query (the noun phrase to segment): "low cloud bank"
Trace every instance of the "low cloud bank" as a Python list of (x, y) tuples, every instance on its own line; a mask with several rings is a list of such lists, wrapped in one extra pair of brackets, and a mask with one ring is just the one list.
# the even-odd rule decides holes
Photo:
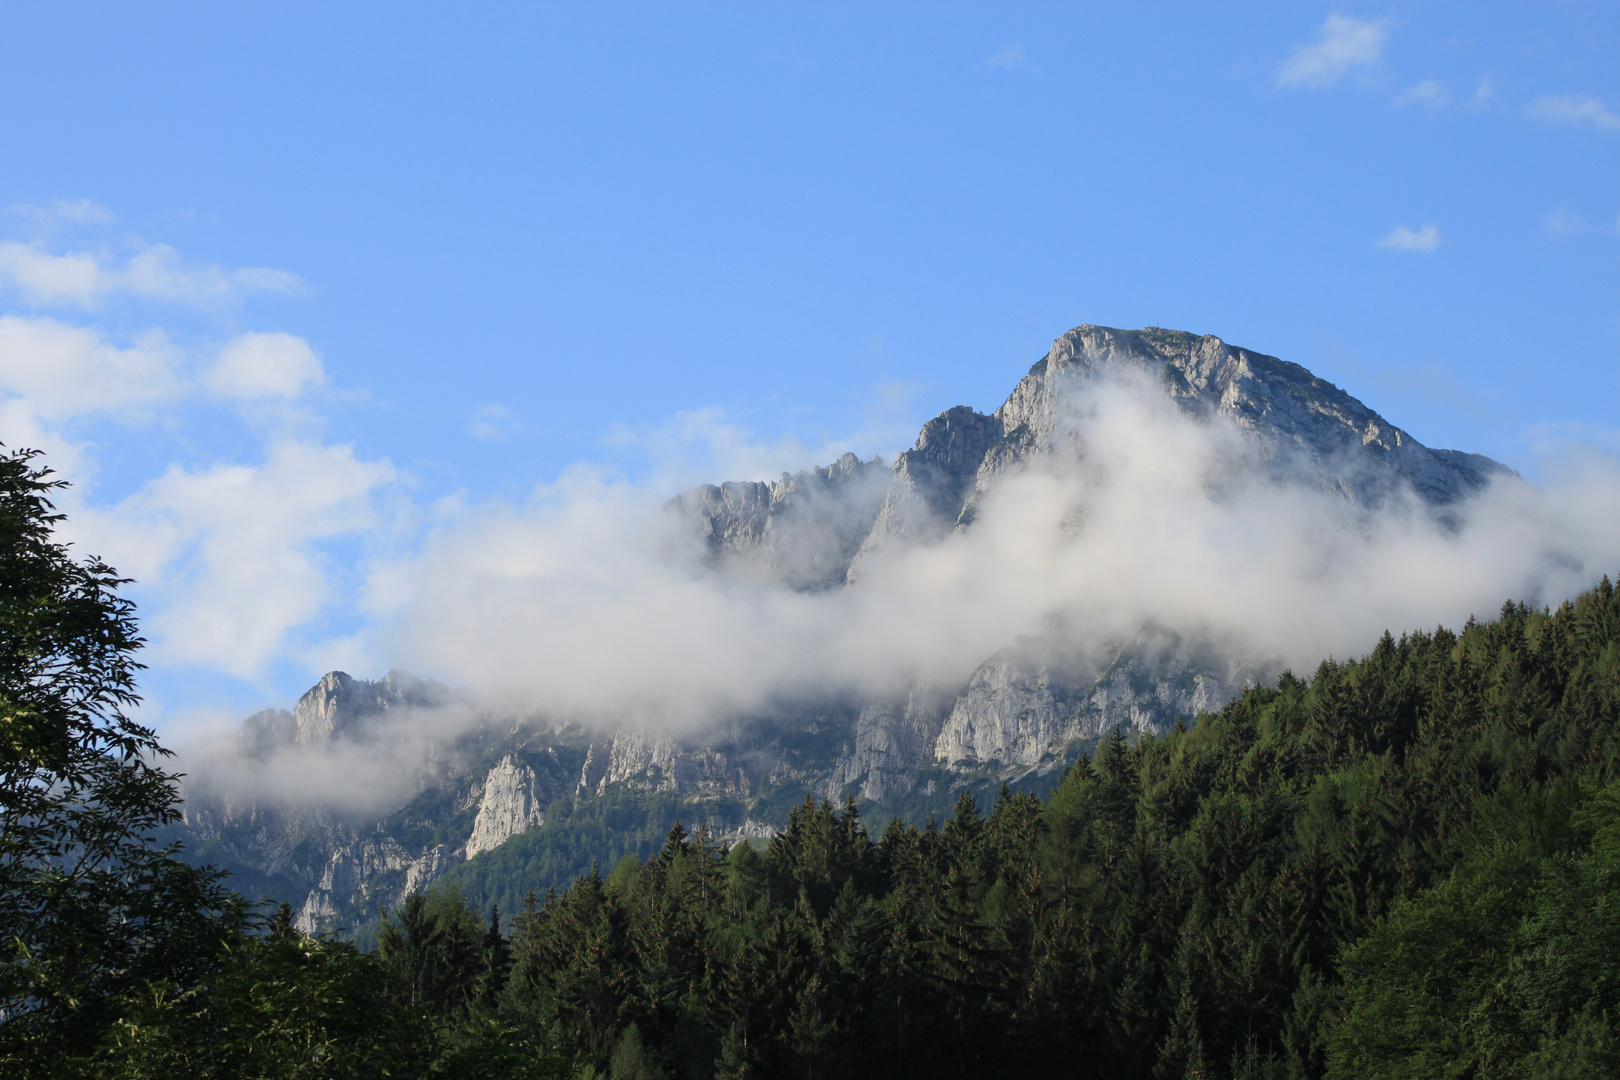
[(238, 730), (218, 725), (200, 729), (180, 746), (178, 757), (191, 815), (269, 807), (311, 815), (310, 825), (360, 821), (393, 811), (440, 779), (461, 774), (477, 756), (477, 747), (464, 744), (459, 736), (475, 732), (488, 719), (465, 702), (455, 701), (437, 707), (396, 709), (344, 737), (320, 744), (255, 744), (254, 729), (266, 714), (252, 718)]
[[(1310, 673), (1322, 657), (1363, 654), (1381, 634), (1491, 617), (1506, 598), (1554, 605), (1620, 568), (1620, 464), (1597, 453), (1552, 461), (1539, 488), (1508, 473), (1463, 501), (1437, 508), (1400, 489), (1371, 506), (1327, 490), (1335, 469), (1252, 437), (1228, 419), (1194, 419), (1154, 387), (1119, 379), (1074, 383), (1056, 445), (1070, 448), (1001, 477), (977, 503), (974, 524), (930, 543), (890, 543), (863, 554), (856, 585), (800, 592), (783, 583), (813, 579), (815, 569), (780, 564), (785, 553), (825, 554), (784, 537), (766, 575), (757, 559), (714, 560), (693, 520), (672, 509), (663, 485), (638, 485), (579, 468), (523, 505), (495, 502), (449, 510), (415, 553), (370, 567), (368, 652), (461, 689), (444, 708), (400, 709), (329, 745), (264, 747), (245, 756), (243, 733), (216, 728), (181, 748), (194, 807), (276, 805), (353, 821), (395, 810), (437, 780), (459, 775), (481, 758), (479, 732), (522, 719), (606, 728), (621, 724), (692, 736), (715, 724), (808, 701), (902, 694), (919, 682), (950, 690), (995, 652), (1020, 641), (1060, 665), (1105, 665), (1109, 652), (1150, 622), (1222, 653), (1237, 669)], [(870, 513), (871, 492), (855, 484), (850, 491)]]
[(400, 665), (471, 689), (494, 710), (539, 709), (589, 722), (627, 719), (685, 729), (788, 699), (833, 693), (884, 694), (921, 680), (959, 685), (979, 662), (1021, 636), (1049, 634), (1056, 625), (1077, 652), (1123, 639), (1149, 620), (1215, 641), (1232, 655), (1312, 669), (1322, 656), (1360, 654), (1382, 633), (1491, 616), (1506, 597), (1556, 604), (1620, 565), (1620, 469), (1606, 457), (1567, 461), (1541, 489), (1509, 476), (1440, 514), (1408, 495), (1369, 511), (1323, 490), (1307, 471), (1289, 473), (1231, 421), (1194, 419), (1150, 387), (1114, 381), (1078, 384), (1069, 397), (1071, 440), (1085, 448), (1079, 460), (1048, 460), (1001, 479), (984, 498), (973, 525), (932, 544), (882, 549), (864, 562), (857, 586), (803, 593), (712, 565), (692, 524), (664, 507), (666, 495), (581, 472), (540, 493), (527, 505), (492, 504), (468, 510), (433, 533), (418, 554), (377, 570), (371, 593), (385, 652)]

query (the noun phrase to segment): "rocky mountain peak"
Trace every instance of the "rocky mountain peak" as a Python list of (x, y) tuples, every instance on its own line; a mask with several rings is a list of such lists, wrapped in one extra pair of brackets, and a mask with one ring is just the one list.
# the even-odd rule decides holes
[[(459, 735), (424, 776), (415, 799), (372, 824), (229, 802), (188, 814), (192, 837), (240, 872), (270, 876), (285, 895), (305, 895), (299, 925), (320, 930), (360, 917), (510, 843), (538, 844), (570, 814), (654, 800), (730, 836), (769, 834), (807, 791), (825, 798), (859, 797), (898, 813), (942, 812), (963, 784), (1039, 784), (1113, 731), (1147, 732), (1222, 706), (1250, 682), (1271, 676), (1266, 660), (1235, 656), (1195, 631), (1149, 623), (1127, 636), (1079, 644), (1057, 623), (989, 652), (973, 670), (876, 694), (784, 701), (754, 715), (713, 717), (710, 727), (681, 734), (638, 726), (629, 716), (598, 730), (546, 716), (507, 717)], [(1169, 403), (1200, 421), (1235, 425), (1245, 441), (1241, 469), (1257, 466), (1365, 509), (1396, 497), (1437, 512), (1507, 470), (1483, 456), (1427, 448), (1354, 398), (1300, 366), (1203, 336), (1152, 327), (1133, 331), (1084, 324), (1059, 337), (992, 414), (959, 405), (932, 418), (893, 463), (846, 454), (827, 466), (763, 480), (706, 485), (672, 499), (667, 507), (693, 527), (712, 563), (730, 572), (805, 592), (859, 586), (863, 564), (887, 544), (929, 544), (974, 525), (977, 506), (996, 483), (1023, 468), (1067, 469), (1097, 453), (1075, 423), (1077, 398), (1114, 377), (1163, 389)], [(382, 737), (391, 714), (448, 702), (448, 690), (395, 670), (373, 683), (332, 670), (287, 711), (267, 710), (244, 721), (238, 746), (246, 756), (350, 754), (364, 738)], [(647, 844), (657, 844), (669, 822), (647, 818)], [(632, 816), (601, 819), (633, 831)]]
[(807, 591), (842, 585), (850, 562), (869, 530), (887, 489), (891, 472), (878, 457), (864, 462), (848, 452), (830, 465), (792, 474), (782, 473), (777, 481), (735, 481), (701, 487), (672, 499), (670, 509), (688, 517), (695, 525), (712, 558)]
[(915, 444), (885, 470), (877, 459), (861, 464), (849, 454), (833, 465), (784, 477), (775, 484), (736, 482), (700, 488), (672, 501), (672, 508), (691, 516), (716, 561), (750, 565), (796, 589), (826, 588), (855, 582), (864, 560), (888, 543), (926, 541), (972, 523), (977, 501), (1001, 476), (1053, 456), (1083, 461), (1085, 453), (1066, 418), (1065, 405), (1092, 380), (1124, 375), (1159, 385), (1179, 408), (1203, 421), (1221, 417), (1234, 423), (1249, 437), (1256, 455), (1278, 478), (1301, 479), (1359, 506), (1374, 507), (1410, 491), (1429, 506), (1444, 507), (1510, 470), (1482, 455), (1430, 449), (1336, 386), (1291, 362), (1227, 344), (1217, 337), (1154, 327), (1126, 330), (1086, 324), (1061, 335), (992, 415), (959, 405), (925, 422)]
[[(363, 721), (385, 716), (391, 711), (411, 707), (433, 707), (444, 703), (449, 696), (447, 687), (392, 669), (383, 679), (376, 681), (358, 680), (341, 671), (329, 672), (298, 700), (292, 712), (291, 741), (298, 745), (321, 744), (356, 733), (357, 726)], [(286, 731), (287, 725), (278, 725), (276, 731)]]
[(1079, 380), (1128, 371), (1157, 383), (1180, 408), (1200, 418), (1225, 417), (1246, 431), (1276, 468), (1312, 473), (1316, 484), (1359, 503), (1377, 505), (1405, 486), (1432, 505), (1445, 505), (1479, 488), (1493, 476), (1511, 471), (1483, 455), (1431, 450), (1338, 387), (1319, 378), (1298, 364), (1224, 343), (1219, 337), (1153, 327), (1127, 330), (1085, 324), (1061, 335), (995, 414), (1029, 449), (1051, 449), (1060, 424), (1061, 399)]
[(344, 671), (332, 671), (325, 675), (299, 699), (294, 708), (295, 732), (294, 741), (299, 744), (321, 743), (328, 741), (344, 728), (357, 711), (354, 691), (355, 681)]

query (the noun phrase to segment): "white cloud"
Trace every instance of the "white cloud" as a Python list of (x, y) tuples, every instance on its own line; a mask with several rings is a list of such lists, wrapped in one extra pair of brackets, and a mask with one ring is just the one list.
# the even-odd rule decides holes
[(33, 305), (92, 307), (111, 297), (117, 296), (207, 307), (232, 304), (253, 293), (298, 294), (305, 287), (295, 274), (267, 268), (224, 269), (216, 266), (186, 263), (171, 246), (140, 244), (122, 263), (107, 251), (51, 253), (38, 242), (0, 241), (0, 287), (8, 287)]
[(523, 426), (512, 411), (505, 406), (498, 403), (491, 403), (480, 406), (475, 412), (469, 428), (470, 434), (476, 439), (483, 442), (500, 442), (505, 441), (522, 430)]
[(1561, 238), (1576, 235), (1587, 231), (1588, 223), (1580, 214), (1567, 208), (1559, 207), (1549, 212), (1544, 219), (1544, 228), (1547, 235), (1556, 238)]
[(464, 510), (435, 531), (421, 552), (387, 568), (376, 578), (379, 625), (395, 662), (473, 688), (491, 704), (615, 720), (699, 724), (800, 694), (901, 692), (916, 679), (956, 687), (988, 656), (1020, 637), (1064, 626), (1081, 654), (1134, 634), (1146, 620), (1220, 641), (1234, 654), (1303, 666), (1365, 648), (1382, 630), (1461, 623), (1470, 613), (1489, 614), (1508, 596), (1553, 602), (1587, 586), (1620, 558), (1620, 472), (1610, 460), (1588, 463), (1545, 492), (1508, 481), (1453, 509), (1455, 520), (1442, 524), (1413, 500), (1365, 516), (1310, 481), (1274, 483), (1236, 424), (1190, 418), (1155, 389), (1128, 383), (1090, 383), (1072, 404), (1073, 443), (1088, 448), (1084, 469), (1053, 461), (1002, 479), (986, 496), (973, 526), (933, 544), (887, 547), (850, 588), (803, 594), (705, 565), (703, 541), (659, 507), (667, 492), (581, 475), (523, 507), (496, 503)]
[(1385, 237), (1378, 242), (1377, 246), (1388, 250), (1426, 254), (1434, 251), (1441, 242), (1440, 233), (1436, 225), (1428, 224), (1415, 231), (1403, 225), (1398, 225)]
[(76, 200), (56, 200), (49, 204), (47, 211), (52, 218), (63, 222), (82, 225), (111, 224), (116, 218), (112, 211), (88, 198)]
[(1417, 105), (1432, 109), (1440, 108), (1450, 103), (1452, 99), (1449, 89), (1437, 81), (1428, 80), (1403, 90), (1394, 100), (1395, 107), (1403, 107)]
[(126, 349), (113, 345), (96, 330), (67, 325), (52, 319), (9, 315), (0, 317), (0, 392), (25, 402), (30, 411), (50, 420), (91, 413), (106, 413), (121, 417), (142, 416), (156, 403), (177, 398), (184, 392), (184, 383), (176, 372), (177, 352), (161, 332), (151, 331)]
[(137, 581), (139, 589), (151, 599), (144, 622), (154, 638), (153, 653), (168, 663), (201, 664), (244, 678), (255, 678), (269, 662), (283, 655), (293, 634), (336, 600), (335, 568), (321, 550), (322, 542), (375, 529), (381, 521), (372, 497), (396, 477), (389, 463), (359, 459), (351, 446), (288, 441), (272, 445), (261, 464), (218, 464), (191, 470), (176, 465), (109, 509), (82, 508), (74, 518), (73, 532), (83, 550), (94, 550)]
[(324, 384), (326, 377), (321, 360), (305, 340), (290, 334), (275, 332), (250, 332), (234, 338), (224, 346), (213, 366), (205, 376), (205, 384), (217, 395), (241, 399), (290, 398), (299, 396), (307, 388)]
[(1023, 44), (1018, 43), (1007, 43), (994, 54), (985, 60), (985, 66), (1009, 69), (1016, 68), (1026, 68), (1033, 69), (1026, 57)]
[(1277, 80), (1279, 86), (1290, 87), (1323, 88), (1335, 84), (1354, 67), (1377, 63), (1388, 35), (1387, 26), (1380, 22), (1366, 22), (1334, 12), (1329, 16), (1319, 30), (1319, 40), (1314, 44), (1297, 48), (1283, 65)]
[[(159, 329), (117, 343), (96, 326), (75, 326), (47, 316), (0, 315), (0, 437), (7, 445), (42, 448), (48, 465), (75, 485), (59, 496), (68, 518), (64, 537), (134, 577), (154, 660), (166, 664), (200, 664), (243, 678), (256, 678), (271, 662), (295, 657), (321, 612), (347, 595), (341, 581), (352, 565), (329, 554), (332, 543), (387, 537), (392, 521), (377, 508), (378, 495), (396, 481), (388, 462), (364, 460), (352, 447), (309, 439), (307, 423), (256, 425), (248, 435), (264, 448), (255, 463), (210, 459), (151, 470), (132, 482), (121, 467), (126, 496), (97, 502), (89, 488), (119, 438), (107, 422), (153, 421), (184, 437), (195, 406), (219, 408), (219, 398), (273, 405), (296, 397), (327, 379), (320, 359), (306, 341), (288, 333), (249, 332), (231, 339), (202, 365), (196, 352), (180, 349)], [(261, 287), (281, 287), (294, 278), (189, 265), (170, 249), (145, 246), (117, 266), (101, 255), (57, 255), (33, 244), (0, 244), (0, 277), (38, 299), (89, 304), (112, 293), (202, 301)], [(96, 224), (102, 220), (93, 205), (66, 204), (39, 213)], [(303, 420), (283, 409), (276, 420)]]
[(669, 492), (723, 479), (732, 480), (774, 480), (783, 471), (795, 471), (827, 464), (852, 448), (903, 445), (915, 438), (916, 424), (898, 421), (907, 388), (887, 385), (879, 388), (879, 403), (859, 432), (808, 445), (790, 432), (767, 442), (757, 439), (752, 432), (730, 420), (723, 408), (713, 407), (682, 411), (663, 424), (637, 430), (621, 425), (610, 429), (607, 441), (614, 449), (634, 451), (652, 465), (646, 481)]
[(15, 204), (7, 208), (7, 212), (29, 219), (39, 228), (48, 229), (61, 225), (107, 225), (115, 221), (116, 217), (111, 210), (88, 198), (75, 200), (56, 200), (46, 205), (26, 204)]
[(1538, 97), (1531, 102), (1526, 111), (1529, 116), (1546, 122), (1565, 125), (1590, 127), (1596, 130), (1612, 132), (1620, 131), (1620, 115), (1608, 109), (1600, 99), (1588, 94), (1578, 95), (1559, 95)]

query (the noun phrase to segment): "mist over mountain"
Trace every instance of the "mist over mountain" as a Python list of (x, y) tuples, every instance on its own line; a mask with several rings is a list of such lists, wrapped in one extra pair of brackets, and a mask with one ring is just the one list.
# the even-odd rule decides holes
[(1460, 621), (1512, 594), (1540, 604), (1574, 594), (1620, 554), (1620, 481), (1598, 464), (1540, 490), (1488, 457), (1426, 447), (1350, 396), (1294, 364), (1196, 335), (1156, 328), (1128, 331), (1085, 325), (1060, 337), (992, 415), (954, 407), (925, 424), (914, 446), (888, 462), (853, 457), (770, 481), (731, 481), (667, 497), (585, 482), (522, 510), (498, 506), (440, 534), (390, 577), (391, 652), (405, 669), (433, 673), (444, 685), (396, 672), (375, 683), (332, 672), (287, 712), (259, 713), (229, 737), (188, 746), (187, 840), (193, 857), (235, 869), (244, 888), (297, 898), (304, 927), (354, 926), (411, 890), (451, 874), (481, 897), (510, 904), (514, 878), (559, 880), (654, 843), (675, 817), (729, 835), (768, 835), (805, 795), (858, 798), (876, 818), (942, 811), (960, 786), (1038, 789), (1109, 732), (1158, 730), (1222, 706), (1247, 684), (1357, 647), (1382, 631)]

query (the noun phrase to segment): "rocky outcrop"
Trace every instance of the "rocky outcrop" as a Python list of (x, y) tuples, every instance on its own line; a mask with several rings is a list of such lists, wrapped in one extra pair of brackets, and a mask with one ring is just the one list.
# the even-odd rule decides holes
[(306, 934), (325, 929), (358, 899), (363, 903), (367, 901), (399, 902), (393, 894), (397, 891), (379, 887), (382, 880), (406, 869), (413, 861), (395, 840), (386, 838), (379, 840), (356, 840), (339, 847), (331, 853), (320, 875), (298, 911), (297, 924)]
[(962, 512), (987, 454), (1003, 439), (1002, 421), (960, 405), (925, 423), (914, 448), (897, 456), (890, 485), (869, 535), (862, 541), (861, 554), (868, 554), (891, 542), (928, 542), (962, 524)]
[(551, 793), (532, 767), (516, 755), (508, 754), (486, 775), (476, 818), (464, 848), (466, 857), (470, 858), (497, 847), (511, 837), (543, 825)]
[(864, 462), (847, 453), (829, 466), (783, 475), (775, 482), (730, 482), (702, 487), (672, 500), (672, 508), (695, 521), (713, 560), (781, 581), (794, 589), (813, 590), (843, 585), (852, 559), (870, 530), (888, 486), (889, 472), (878, 458)]
[(1357, 502), (1378, 503), (1407, 486), (1429, 504), (1446, 505), (1509, 469), (1481, 455), (1431, 450), (1345, 392), (1298, 365), (1227, 344), (1216, 337), (1155, 328), (1132, 331), (1083, 324), (1061, 336), (994, 414), (1007, 433), (1005, 445), (988, 457), (989, 472), (1001, 471), (1032, 455), (1052, 452), (1063, 444), (1069, 429), (1063, 413), (1076, 381), (1111, 373), (1130, 373), (1162, 388), (1180, 408), (1198, 417), (1222, 416), (1238, 423), (1275, 467), (1292, 475), (1306, 468), (1318, 485)]
[(925, 423), (913, 448), (898, 455), (890, 469), (846, 455), (833, 465), (768, 482), (736, 482), (698, 488), (670, 505), (693, 520), (716, 559), (736, 561), (794, 589), (821, 589), (858, 580), (866, 560), (890, 542), (926, 542), (971, 523), (977, 501), (1002, 475), (1042, 460), (1081, 462), (1086, 457), (1068, 406), (1085, 380), (1108, 376), (1132, 377), (1159, 387), (1183, 410), (1199, 418), (1225, 417), (1250, 436), (1251, 448), (1278, 478), (1301, 479), (1362, 506), (1376, 506), (1409, 491), (1432, 507), (1444, 507), (1510, 469), (1480, 455), (1428, 448), (1349, 395), (1296, 364), (1226, 344), (1216, 337), (1155, 328), (1131, 331), (1085, 324), (1059, 337), (991, 416), (960, 405)]
[(860, 798), (875, 801), (910, 790), (912, 778), (919, 764), (933, 761), (940, 732), (955, 696), (954, 691), (945, 691), (926, 685), (917, 685), (902, 699), (870, 704), (861, 709), (855, 721), (852, 744), (839, 759), (824, 790), (829, 795), (855, 788)]
[(249, 717), (243, 721), (237, 737), (239, 751), (245, 756), (261, 758), (282, 746), (292, 745), (297, 737), (298, 725), (293, 714), (284, 709), (266, 709)]
[(1259, 673), (1237, 667), (1213, 647), (1190, 642), (1159, 627), (1146, 627), (1099, 664), (1084, 657), (1064, 654), (1061, 640), (1025, 642), (997, 653), (977, 668), (951, 706), (933, 747), (934, 759), (962, 768), (1001, 766), (1032, 768), (1050, 763), (1075, 741), (1100, 739), (1117, 728), (1130, 734), (1163, 729), (1179, 718), (1190, 721), (1200, 713), (1218, 709)]
[[(798, 700), (756, 716), (723, 716), (682, 736), (626, 723), (586, 731), (545, 717), (474, 727), (453, 753), (437, 749), (410, 805), (374, 822), (341, 821), (322, 811), (237, 804), (226, 791), (187, 805), (187, 826), (206, 852), (218, 852), (303, 898), (299, 925), (314, 931), (365, 916), (527, 832), (548, 827), (549, 808), (611, 797), (636, 805), (679, 803), (686, 823), (732, 838), (769, 836), (804, 792), (870, 801), (945, 796), (965, 777), (1024, 779), (1058, 770), (1092, 739), (1155, 730), (1218, 708), (1264, 671), (1246, 668), (1213, 645), (1149, 624), (1132, 638), (1082, 654), (1060, 633), (1006, 644), (954, 686), (923, 685), (868, 700)], [(1072, 402), (1089, 380), (1118, 376), (1159, 388), (1176, 408), (1201, 419), (1224, 418), (1242, 434), (1244, 465), (1313, 485), (1361, 508), (1409, 498), (1438, 512), (1508, 470), (1479, 455), (1429, 449), (1348, 395), (1296, 365), (1200, 336), (1155, 328), (1131, 331), (1087, 325), (1061, 336), (991, 416), (958, 406), (925, 423), (915, 444), (888, 465), (847, 455), (828, 466), (762, 482), (734, 482), (697, 488), (669, 504), (697, 531), (714, 568), (804, 591), (859, 587), (865, 566), (891, 546), (929, 544), (973, 525), (979, 500), (1009, 473), (1046, 464), (1059, 469), (1088, 461)], [(289, 711), (267, 710), (244, 721), (237, 745), (247, 759), (392, 739), (396, 719), (449, 701), (448, 690), (397, 671), (374, 683), (331, 671)]]
[[(303, 745), (323, 743), (353, 734), (361, 721), (384, 717), (395, 711), (413, 708), (435, 708), (450, 698), (447, 689), (438, 684), (424, 681), (401, 671), (391, 671), (381, 680), (374, 682), (354, 679), (344, 672), (334, 671), (329, 673), (299, 699), (292, 712), (291, 737), (294, 743)], [(277, 719), (275, 723), (265, 722), (260, 725), (261, 730), (286, 733), (289, 727)]]
[(932, 749), (934, 757), (952, 765), (1009, 764), (1035, 764), (1077, 737), (1087, 696), (1096, 680), (1096, 674), (1066, 671), (1065, 666), (1031, 654), (1029, 649), (1012, 648), (1000, 651), (977, 668), (952, 706)]
[(466, 859), (463, 853), (447, 844), (435, 844), (414, 856), (392, 836), (359, 838), (333, 850), (321, 874), (298, 909), (294, 924), (303, 932), (313, 934), (340, 928), (343, 919), (398, 907), (412, 893), (425, 888)]
[(621, 786), (652, 793), (745, 800), (753, 790), (754, 780), (735, 757), (753, 747), (759, 725), (732, 725), (730, 733), (717, 728), (705, 732), (706, 738), (690, 741), (629, 724), (613, 732), (610, 738), (591, 741), (574, 790), (578, 795), (603, 795), (609, 788)]

